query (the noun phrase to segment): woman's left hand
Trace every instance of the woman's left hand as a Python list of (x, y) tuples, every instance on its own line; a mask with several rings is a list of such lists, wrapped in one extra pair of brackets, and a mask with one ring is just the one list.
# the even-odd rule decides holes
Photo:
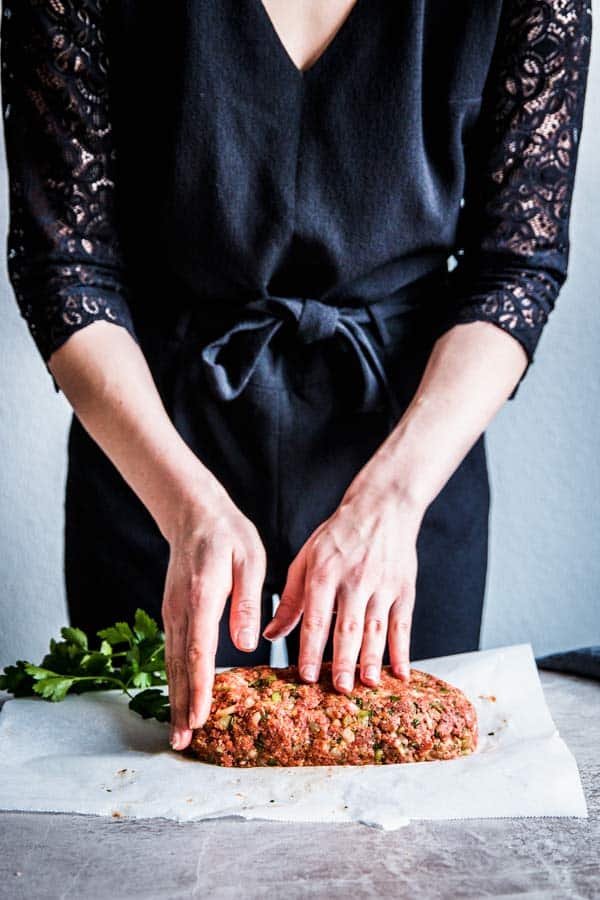
[(337, 691), (348, 693), (353, 690), (356, 664), (360, 653), (360, 679), (365, 685), (376, 686), (380, 678), (383, 655), (387, 637), (392, 672), (406, 681), (410, 676), (409, 651), (417, 569), (416, 541), (422, 517), (420, 506), (399, 498), (396, 492), (375, 487), (367, 480), (363, 471), (358, 482), (350, 485), (336, 511), (311, 534), (289, 567), (286, 582), (276, 614), (263, 633), (271, 641), (288, 634), (302, 618), (298, 664), (301, 679), (311, 682), (318, 680), (323, 654), (331, 625), (332, 613), (336, 613), (332, 675)]

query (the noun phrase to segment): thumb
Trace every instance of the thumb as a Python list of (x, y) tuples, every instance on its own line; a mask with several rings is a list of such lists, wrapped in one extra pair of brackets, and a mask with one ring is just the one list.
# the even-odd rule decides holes
[(278, 606), (274, 616), (263, 631), (263, 636), (269, 640), (275, 640), (285, 636), (295, 627), (301, 618), (303, 607), (304, 582), (306, 569), (304, 553), (302, 549), (296, 558), (289, 567), (285, 586)]
[(266, 573), (266, 563), (263, 555), (250, 551), (242, 558), (236, 559), (235, 554), (232, 562), (233, 576), (232, 594), (229, 625), (232, 641), (238, 649), (245, 651), (253, 651), (258, 644), (261, 619), (261, 609), (262, 591)]

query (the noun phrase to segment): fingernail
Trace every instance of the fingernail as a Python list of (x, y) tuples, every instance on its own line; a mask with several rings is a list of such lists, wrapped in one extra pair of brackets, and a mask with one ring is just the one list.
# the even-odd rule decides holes
[(379, 681), (379, 670), (374, 666), (367, 666), (364, 671), (364, 678), (374, 681)]
[(179, 745), (181, 736), (177, 730), (172, 730), (170, 733), (169, 743), (173, 749), (179, 749)]
[(255, 632), (249, 628), (241, 628), (237, 635), (237, 642), (240, 647), (245, 650), (253, 650), (256, 646), (256, 641)]
[(408, 668), (404, 667), (401, 670), (401, 678), (406, 681), (410, 681), (410, 671)]
[(348, 673), (342, 673), (336, 677), (335, 682), (336, 687), (341, 690), (352, 690), (353, 686), (353, 680)]
[(312, 681), (316, 679), (316, 666), (312, 665), (307, 665), (302, 667), (300, 673), (303, 678), (309, 681)]
[(273, 623), (269, 623), (262, 633), (263, 637), (269, 640), (273, 638), (277, 631), (276, 627)]
[(196, 729), (201, 727), (201, 722), (199, 714), (192, 713), (189, 717), (188, 724), (190, 729)]

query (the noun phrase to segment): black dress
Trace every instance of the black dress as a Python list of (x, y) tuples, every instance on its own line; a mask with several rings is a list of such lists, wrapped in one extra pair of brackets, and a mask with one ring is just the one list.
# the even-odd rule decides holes
[[(191, 0), (166, 7), (143, 0), (4, 0), (2, 81), (11, 211), (7, 263), (15, 295), (44, 361), (76, 330), (102, 318), (127, 328), (143, 349), (173, 424), (258, 528), (267, 551), (263, 627), (271, 614), (271, 595), (283, 589), (287, 567), (314, 528), (333, 511), (353, 477), (396, 424), (413, 395), (436, 337), (457, 323), (490, 321), (522, 343), (530, 361), (567, 272), (569, 216), (584, 105), (591, 32), (591, 10), (581, 0), (487, 0), (483, 2), (358, 0), (329, 46), (306, 72), (296, 69), (259, 0)], [(65, 577), (71, 620), (92, 631), (143, 606), (159, 617), (169, 548), (140, 501), (73, 415), (70, 433), (65, 532)], [(489, 491), (483, 434), (426, 512), (418, 540), (418, 570), (411, 659), (478, 648), (487, 561)], [(217, 665), (268, 661), (270, 644), (263, 639), (254, 654), (239, 653), (228, 638), (228, 605), (222, 621)], [(291, 662), (297, 655), (298, 628), (287, 638)]]

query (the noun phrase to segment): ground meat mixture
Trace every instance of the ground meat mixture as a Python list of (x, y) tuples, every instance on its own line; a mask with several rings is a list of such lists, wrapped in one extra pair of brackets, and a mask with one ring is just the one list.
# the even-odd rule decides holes
[(471, 703), (459, 689), (432, 675), (412, 668), (408, 684), (394, 677), (389, 667), (384, 667), (378, 688), (367, 687), (356, 678), (354, 690), (347, 696), (333, 689), (330, 663), (323, 663), (319, 683), (307, 684), (300, 681), (297, 667), (275, 668), (264, 666), (232, 668), (215, 676), (211, 712), (204, 726), (195, 730), (189, 750), (202, 761), (229, 767), (256, 766), (357, 765), (447, 760), (472, 753), (476, 749), (478, 733), (476, 713)]

